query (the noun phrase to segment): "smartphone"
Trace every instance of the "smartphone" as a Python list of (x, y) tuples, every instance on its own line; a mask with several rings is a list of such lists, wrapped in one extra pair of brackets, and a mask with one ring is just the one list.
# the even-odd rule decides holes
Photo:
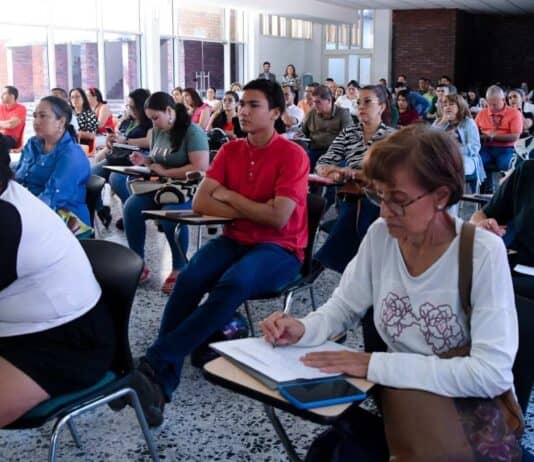
[(108, 127), (105, 128), (107, 129), (105, 129), (108, 134), (110, 134), (114, 133), (114, 130), (112, 128)]
[(353, 385), (342, 377), (330, 377), (332, 378), (321, 379), (303, 382), (298, 382), (280, 386), (279, 391), (282, 396), (299, 409), (307, 409), (364, 400), (367, 396), (365, 392)]

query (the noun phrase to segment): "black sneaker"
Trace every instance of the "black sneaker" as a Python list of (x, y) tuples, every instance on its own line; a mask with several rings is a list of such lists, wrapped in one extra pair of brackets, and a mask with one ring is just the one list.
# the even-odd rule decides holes
[(117, 220), (116, 225), (117, 229), (122, 230), (120, 231), (124, 231), (124, 228), (123, 219), (121, 218)]
[(105, 228), (108, 229), (112, 219), (110, 208), (109, 206), (103, 206), (99, 211), (98, 209), (97, 214)]

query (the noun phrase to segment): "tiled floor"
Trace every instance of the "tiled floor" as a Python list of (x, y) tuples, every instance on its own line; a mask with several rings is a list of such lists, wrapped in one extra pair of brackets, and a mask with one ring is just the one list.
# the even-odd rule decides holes
[[(287, 457), (273, 430), (258, 403), (226, 391), (207, 382), (199, 371), (186, 362), (182, 382), (171, 403), (165, 407), (165, 424), (152, 431), (162, 460), (195, 462), (220, 461), (286, 461)], [(132, 410), (128, 408), (116, 414), (106, 407), (77, 418), (77, 425), (86, 451), (77, 450), (67, 430), (62, 432), (58, 461), (146, 461), (150, 459)], [(154, 270), (151, 282), (139, 289), (134, 304), (131, 325), (131, 339), (134, 355), (140, 356), (155, 336), (166, 297), (158, 290), (170, 267), (169, 252), (163, 235), (155, 230), (153, 223), (148, 224), (147, 264)], [(26, 431), (0, 431), (0, 462), (31, 461), (43, 461), (47, 459), (48, 437), (52, 426), (47, 425), (39, 429)], [(303, 454), (322, 427), (282, 413), (282, 420), (299, 453)], [(316, 281), (318, 303), (325, 301), (334, 288), (340, 277), (334, 273), (327, 271)], [(281, 301), (254, 303), (254, 317), (258, 320), (281, 306)], [(534, 403), (531, 402), (524, 442), (534, 450)], [(125, 243), (124, 234), (114, 229), (109, 232), (103, 231), (100, 237)], [(309, 301), (298, 298), (295, 306), (297, 315), (309, 311)], [(349, 336), (349, 344), (360, 345), (360, 336), (357, 331)], [(192, 249), (196, 243), (193, 236)]]

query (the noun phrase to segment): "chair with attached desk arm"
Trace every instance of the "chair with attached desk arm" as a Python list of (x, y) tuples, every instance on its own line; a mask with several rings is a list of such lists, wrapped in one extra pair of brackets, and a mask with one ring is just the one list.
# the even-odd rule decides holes
[(5, 429), (27, 429), (39, 427), (51, 420), (55, 421), (50, 440), (49, 461), (55, 461), (59, 434), (64, 425), (68, 427), (77, 446), (81, 449), (81, 442), (72, 420), (79, 415), (123, 396), (127, 396), (133, 404), (138, 422), (141, 428), (152, 458), (155, 462), (159, 460), (154, 443), (136, 393), (130, 384), (130, 373), (133, 369), (133, 362), (128, 337), (129, 318), (134, 297), (143, 265), (141, 258), (130, 249), (112, 242), (99, 240), (80, 241), (91, 263), (95, 275), (102, 289), (103, 301), (111, 311), (116, 335), (116, 348), (111, 368), (95, 385), (79, 391), (51, 398), (36, 406)]
[(86, 184), (86, 202), (89, 212), (90, 220), (90, 224), (94, 229), (94, 218), (96, 209), (97, 201), (101, 194), (106, 181), (103, 177), (96, 175), (91, 175), (88, 180)]
[(289, 313), (294, 293), (309, 289), (311, 299), (312, 309), (316, 310), (316, 304), (313, 285), (320, 272), (314, 271), (312, 264), (313, 249), (316, 235), (320, 220), (324, 212), (325, 204), (325, 200), (320, 196), (313, 194), (307, 194), (308, 221), (308, 242), (305, 251), (305, 258), (300, 272), (296, 279), (277, 291), (267, 294), (261, 294), (248, 300), (244, 304), (246, 313), (252, 335), (255, 336), (254, 328), (250, 311), (250, 301), (255, 300), (260, 300), (284, 297), (284, 312)]

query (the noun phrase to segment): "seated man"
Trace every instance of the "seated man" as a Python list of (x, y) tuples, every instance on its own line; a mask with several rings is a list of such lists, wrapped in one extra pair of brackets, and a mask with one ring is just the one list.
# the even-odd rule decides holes
[[(494, 166), (499, 170), (503, 171), (508, 169), (514, 152), (514, 144), (519, 138), (523, 130), (523, 122), (521, 113), (515, 109), (507, 106), (504, 92), (497, 84), (489, 87), (486, 93), (486, 98), (488, 103), (488, 107), (480, 111), (477, 115), (475, 121), (481, 133), (480, 137), (482, 144), (480, 153), (485, 169), (489, 166)], [(487, 187), (491, 193), (493, 189), (492, 176), (488, 174), (487, 183)]]
[[(178, 386), (184, 358), (229, 321), (237, 308), (248, 298), (278, 289), (293, 280), (299, 272), (307, 243), (307, 215), (306, 204), (309, 164), (305, 150), (276, 133), (274, 128), (275, 120), (285, 111), (284, 97), (279, 83), (259, 78), (245, 85), (238, 115), (241, 125), (248, 138), (231, 141), (222, 146), (199, 188), (193, 202), (193, 209), (199, 213), (233, 218), (233, 222), (225, 226), (223, 235), (211, 240), (198, 251), (180, 273), (164, 311), (158, 336), (141, 361), (136, 376), (141, 402), (151, 425), (159, 425), (163, 418), (163, 400), (170, 401), (173, 392)], [(205, 293), (210, 294), (202, 304), (201, 301)]]
[(26, 108), (21, 104), (17, 103), (18, 95), (18, 89), (13, 86), (5, 86), (1, 94), (2, 105), (0, 103), (0, 133), (5, 136), (5, 140), (9, 149), (13, 149), (21, 147), (23, 142), (23, 134), (26, 117)]

